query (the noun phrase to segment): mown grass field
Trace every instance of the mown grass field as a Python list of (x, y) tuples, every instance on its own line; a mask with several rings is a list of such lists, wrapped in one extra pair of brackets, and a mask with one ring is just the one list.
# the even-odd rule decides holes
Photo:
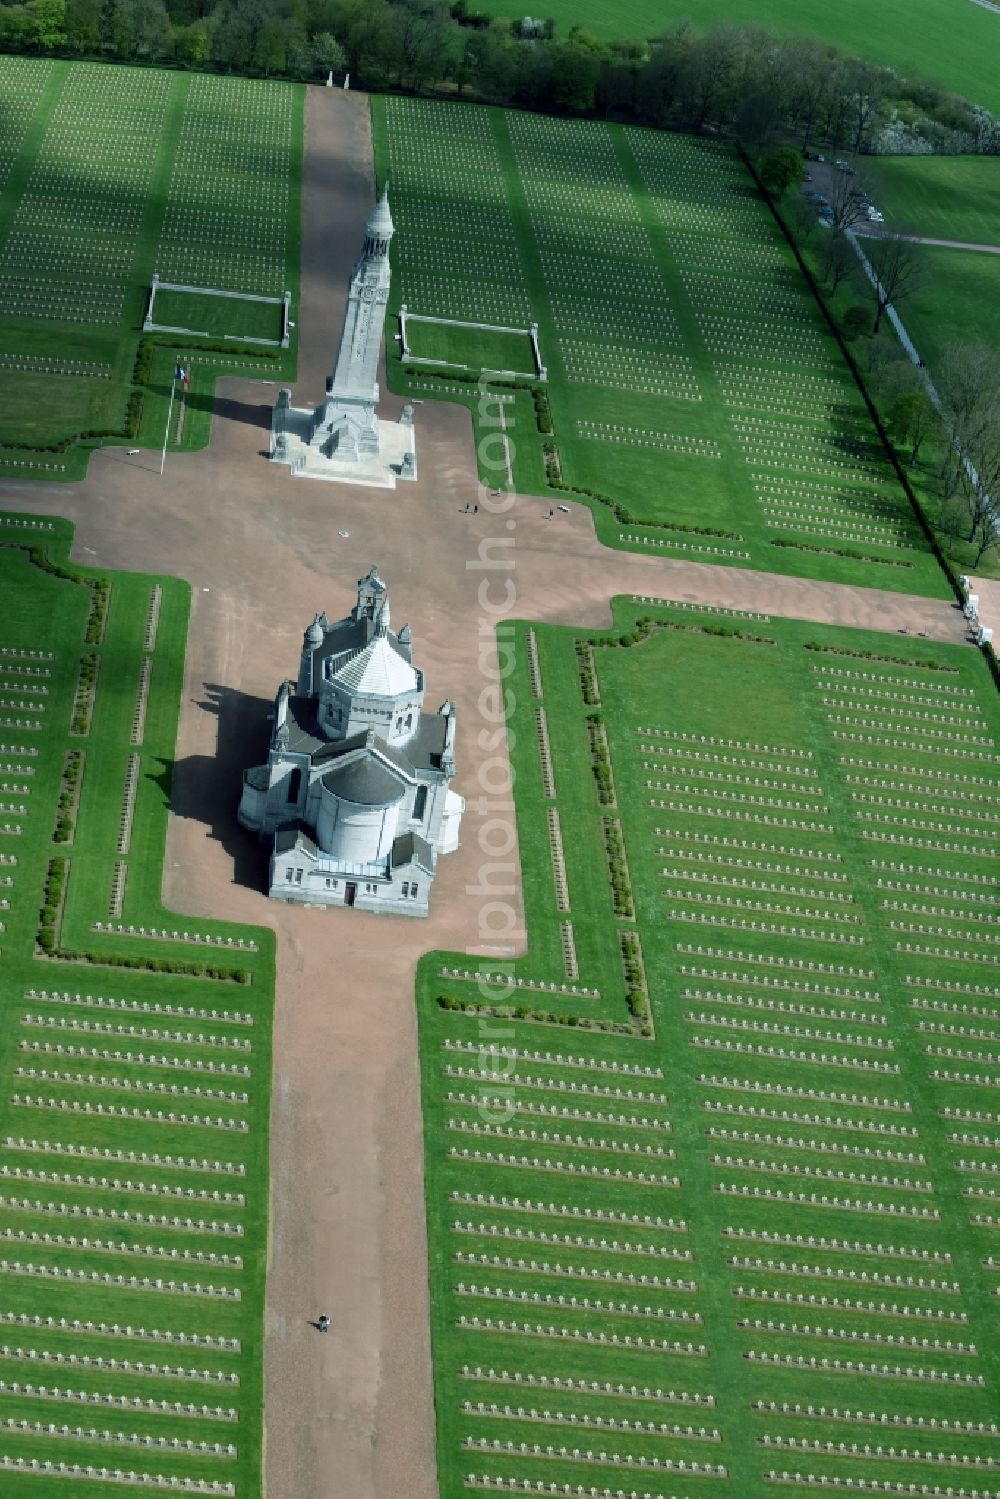
[[(0, 580), (5, 612), (0, 637), (0, 839), (5, 1020), (0, 1048), (0, 1489), (6, 1495), (56, 1496), (78, 1486), (103, 1494), (117, 1472), (143, 1474), (137, 1493), (186, 1479), (184, 1492), (251, 1495), (261, 1492), (263, 1295), (265, 1271), (273, 945), (270, 933), (175, 917), (160, 905), (161, 874), (188, 616), (188, 587), (175, 579), (81, 571), (66, 562), (73, 529), (63, 522), (0, 516)], [(63, 863), (61, 902), (52, 883), (53, 860)], [(44, 1470), (44, 1462), (93, 1471)]]
[[(169, 326), (183, 328), (216, 339), (238, 339), (247, 338), (279, 343), (281, 335), (281, 305), (232, 298), (216, 297), (162, 289), (157, 295), (154, 308), (154, 322)], [(234, 343), (234, 353), (244, 352)]]
[(495, 331), (483, 328), (455, 327), (440, 323), (419, 322), (407, 322), (407, 338), (411, 357), (437, 361), (454, 368), (470, 371), (478, 375), (481, 370), (508, 370), (534, 378), (535, 366), (530, 339), (527, 335)]
[[(876, 199), (894, 230), (934, 238), (1000, 246), (1000, 163), (994, 158), (949, 157), (945, 158), (880, 158), (874, 166)], [(928, 273), (925, 286), (908, 301), (902, 315), (925, 360), (933, 368), (948, 345), (990, 343), (1000, 349), (1000, 256), (928, 245), (925, 250)]]
[[(893, 231), (941, 239), (999, 246), (1000, 242), (1000, 160), (994, 157), (948, 157), (880, 157), (871, 162), (876, 200)], [(864, 162), (861, 169), (863, 176), (869, 164)]]
[[(772, 218), (739, 160), (726, 146), (683, 136), (463, 106), (395, 99), (372, 101), (378, 168), (393, 184), (393, 307), (431, 316), (523, 326), (537, 321), (554, 432), (539, 432), (527, 397), (507, 411), (517, 488), (538, 493), (553, 479), (591, 502), (600, 536), (608, 544), (897, 590), (945, 595), (947, 586), (831, 333)], [(390, 340), (389, 377), (397, 389), (454, 399), (456, 391), (404, 369)]]
[(1000, 257), (974, 252), (926, 247), (929, 282), (912, 300), (903, 315), (905, 323), (932, 372), (943, 351), (950, 346), (989, 344), (1000, 350)]
[[(295, 85), (207, 77), (101, 65), (0, 57), (0, 473), (66, 478), (81, 477), (92, 441), (55, 454), (30, 449), (63, 445), (80, 433), (123, 434), (151, 275), (186, 284), (273, 296), (297, 294), (303, 91)], [(144, 404), (138, 442), (155, 447), (163, 438), (156, 388)], [(198, 381), (210, 395), (216, 375), (233, 367), (224, 355), (213, 362), (202, 355)], [(264, 366), (271, 377), (294, 370), (294, 350)], [(192, 422), (182, 437), (186, 447), (204, 440), (204, 429)], [(174, 338), (170, 357), (191, 353)]]
[[(740, 0), (735, 5), (724, 0), (693, 0), (681, 10), (668, 8), (659, 0), (628, 0), (610, 7), (599, 0), (555, 0), (547, 12), (556, 18), (559, 35), (566, 36), (574, 24), (602, 37), (653, 36), (684, 18), (704, 27), (727, 23), (763, 27), (783, 35), (810, 35), (871, 61), (890, 66), (902, 74), (930, 78), (996, 112), (1000, 109), (1000, 88), (993, 63), (997, 49), (998, 18), (988, 10), (964, 0), (887, 0), (875, 13), (857, 5), (833, 9), (816, 0), (805, 0), (791, 7), (786, 0)], [(521, 18), (520, 0), (489, 0), (480, 7), (490, 14)]]
[(614, 614), (625, 641), (546, 626), (517, 627), (510, 724), (530, 954), (511, 963), (436, 953), (424, 960), (418, 988), (441, 1493), (559, 1491), (763, 1496), (817, 1487), (823, 1477), (896, 1493), (986, 1487), (997, 1460), (995, 1314), (1000, 1055), (996, 857), (1000, 709), (979, 652), (745, 615), (621, 599)]

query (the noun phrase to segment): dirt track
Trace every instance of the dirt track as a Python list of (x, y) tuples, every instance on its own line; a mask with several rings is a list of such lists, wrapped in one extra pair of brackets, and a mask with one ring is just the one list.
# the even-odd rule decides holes
[[(417, 409), (421, 480), (392, 494), (294, 480), (262, 460), (272, 392), (247, 381), (220, 384), (210, 448), (203, 454), (170, 456), (165, 480), (158, 479), (158, 457), (108, 450), (96, 456), (86, 483), (68, 487), (0, 483), (0, 503), (11, 508), (64, 514), (77, 523), (77, 554), (91, 564), (174, 572), (193, 584), (194, 596), (163, 893), (172, 909), (271, 925), (279, 940), (272, 1150), (273, 1200), (266, 1336), (268, 1492), (272, 1499), (382, 1499), (393, 1493), (424, 1499), (436, 1494), (420, 1115), (412, 977), (418, 955), (432, 947), (477, 948), (483, 897), (474, 895), (484, 819), (511, 815), (478, 806), (480, 697), (495, 647), (476, 594), (485, 573), (469, 569), (483, 539), (513, 542), (513, 568), (494, 577), (514, 580), (509, 614), (590, 626), (607, 622), (612, 594), (633, 592), (757, 609), (802, 618), (963, 640), (961, 615), (943, 602), (604, 550), (586, 508), (548, 520), (549, 501), (519, 496), (504, 516), (490, 517), (477, 482), (469, 419), (463, 410), (430, 404)], [(316, 609), (345, 610), (355, 580), (375, 561), (390, 584), (394, 623), (410, 620), (432, 707), (452, 695), (459, 708), (459, 789), (470, 799), (462, 851), (442, 863), (429, 922), (383, 922), (365, 915), (284, 909), (261, 898), (265, 855), (234, 822), (241, 770), (265, 753), (268, 702), (281, 678), (295, 672), (303, 629)], [(365, 99), (316, 88), (309, 96), (305, 190), (299, 400), (318, 399), (337, 335), (346, 280), (372, 194), (370, 137)], [(308, 1323), (322, 1309), (334, 1318), (330, 1337), (318, 1337)], [(465, 504), (479, 500), (479, 515), (464, 515)]]

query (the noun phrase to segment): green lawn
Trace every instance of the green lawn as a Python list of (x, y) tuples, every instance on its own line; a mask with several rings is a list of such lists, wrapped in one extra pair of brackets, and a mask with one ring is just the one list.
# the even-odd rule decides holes
[[(5, 607), (0, 639), (0, 879), (3, 889), (4, 1024), (0, 1041), (0, 1162), (6, 1182), (0, 1202), (0, 1310), (9, 1330), (0, 1353), (0, 1451), (2, 1493), (55, 1499), (67, 1481), (5, 1471), (17, 1459), (140, 1472), (206, 1485), (184, 1491), (260, 1494), (273, 941), (269, 932), (177, 917), (160, 906), (163, 855), (188, 618), (188, 587), (175, 579), (81, 571), (67, 563), (73, 529), (66, 522), (0, 516), (0, 583)], [(64, 861), (64, 903), (47, 901), (53, 860)], [(132, 763), (135, 791), (129, 828), (127, 786)]]
[(432, 360), (478, 374), (482, 369), (512, 372), (534, 378), (535, 364), (530, 338), (526, 335), (408, 320), (407, 335), (410, 358)]
[[(834, 9), (816, 0), (800, 0), (794, 6), (783, 0), (694, 0), (680, 8), (667, 6), (660, 0), (627, 0), (611, 7), (602, 0), (556, 0), (547, 10), (558, 22), (558, 34), (565, 36), (575, 24), (605, 38), (655, 35), (684, 18), (702, 27), (724, 24), (760, 26), (784, 35), (812, 35), (854, 55), (890, 66), (902, 74), (930, 78), (996, 112), (1000, 110), (1000, 89), (995, 62), (999, 45), (1000, 17), (968, 0), (886, 0), (875, 12), (858, 4)], [(491, 14), (516, 18), (525, 14), (521, 0), (483, 0), (480, 8)]]
[[(517, 326), (538, 322), (554, 431), (542, 432), (529, 406), (506, 411), (518, 489), (538, 493), (548, 479), (590, 502), (605, 544), (909, 592), (945, 595), (948, 589), (835, 342), (786, 244), (736, 156), (726, 146), (685, 136), (394, 97), (372, 101), (378, 172), (392, 181), (394, 216), (392, 308), (432, 309), (440, 317)], [(400, 369), (398, 347), (388, 346), (389, 380), (399, 392), (455, 399), (455, 391)], [(484, 467), (483, 480), (501, 483), (504, 474)], [(479, 446), (491, 459), (496, 444)]]
[(980, 253), (928, 247), (926, 251), (930, 275), (927, 287), (912, 298), (903, 314), (905, 323), (922, 355), (932, 370), (943, 349), (950, 345), (991, 343), (1000, 350), (1000, 257)]
[(881, 157), (872, 161), (873, 193), (890, 226), (898, 232), (943, 239), (1000, 246), (1000, 159), (993, 157)]
[(256, 301), (167, 290), (157, 292), (153, 314), (154, 322), (166, 327), (185, 329), (194, 333), (216, 338), (267, 340), (277, 344), (281, 337), (281, 305)]
[[(137, 441), (124, 427), (147, 297), (154, 271), (164, 280), (265, 296), (297, 295), (303, 91), (295, 85), (79, 63), (0, 57), (0, 399), (0, 473), (39, 472), (55, 460), (59, 477), (82, 477), (92, 441), (52, 457), (27, 452), (83, 434), (117, 432), (119, 441)], [(246, 303), (206, 304), (196, 326), (211, 333), (273, 331), (279, 310)], [(294, 373), (294, 348), (267, 368), (273, 378)], [(224, 356), (203, 371), (207, 391), (228, 367)], [(141, 422), (138, 442), (159, 443), (148, 421)]]
[[(530, 951), (515, 963), (431, 953), (418, 980), (440, 1491), (448, 1499), (479, 1489), (595, 1493), (640, 1492), (773, 1495), (769, 1471), (800, 1473), (794, 1491), (827, 1477), (948, 1492), (956, 1467), (995, 1462), (995, 1252), (996, 1090), (1000, 1083), (995, 872), (1000, 708), (983, 656), (974, 651), (710, 610), (617, 603), (617, 627), (651, 616), (653, 632), (627, 649), (598, 634), (583, 696), (575, 631), (534, 625), (539, 672), (529, 674), (527, 628), (518, 625), (509, 693), (518, 822)], [(624, 840), (634, 917), (615, 914), (604, 851), (607, 820)], [(639, 942), (655, 1034), (643, 1038), (642, 998), (629, 1021), (620, 944)], [(555, 786), (544, 787), (536, 718), (545, 713)], [(552, 820), (560, 831), (567, 894), (559, 898)], [(492, 985), (460, 976), (475, 968), (504, 978)]]

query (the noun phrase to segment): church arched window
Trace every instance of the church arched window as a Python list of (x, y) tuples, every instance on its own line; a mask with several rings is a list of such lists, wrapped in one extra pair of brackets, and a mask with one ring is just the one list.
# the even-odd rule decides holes
[(288, 784), (287, 799), (290, 803), (292, 802), (297, 803), (299, 799), (302, 779), (302, 772), (301, 768), (296, 768), (291, 771)]

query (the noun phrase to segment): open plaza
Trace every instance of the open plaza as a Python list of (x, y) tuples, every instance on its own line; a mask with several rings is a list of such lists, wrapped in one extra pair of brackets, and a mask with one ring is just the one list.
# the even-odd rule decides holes
[(244, 1499), (456, 1499), (500, 1493), (635, 1499), (761, 1499), (810, 1491), (989, 1498), (1000, 1489), (997, 1316), (1000, 1143), (1000, 790), (995, 656), (976, 644), (937, 538), (800, 263), (739, 152), (721, 140), (439, 100), (178, 73), (103, 67), (0, 57), (0, 157), (0, 395), (0, 771), (0, 1325), (0, 1494), (13, 1498), (172, 1492)]

